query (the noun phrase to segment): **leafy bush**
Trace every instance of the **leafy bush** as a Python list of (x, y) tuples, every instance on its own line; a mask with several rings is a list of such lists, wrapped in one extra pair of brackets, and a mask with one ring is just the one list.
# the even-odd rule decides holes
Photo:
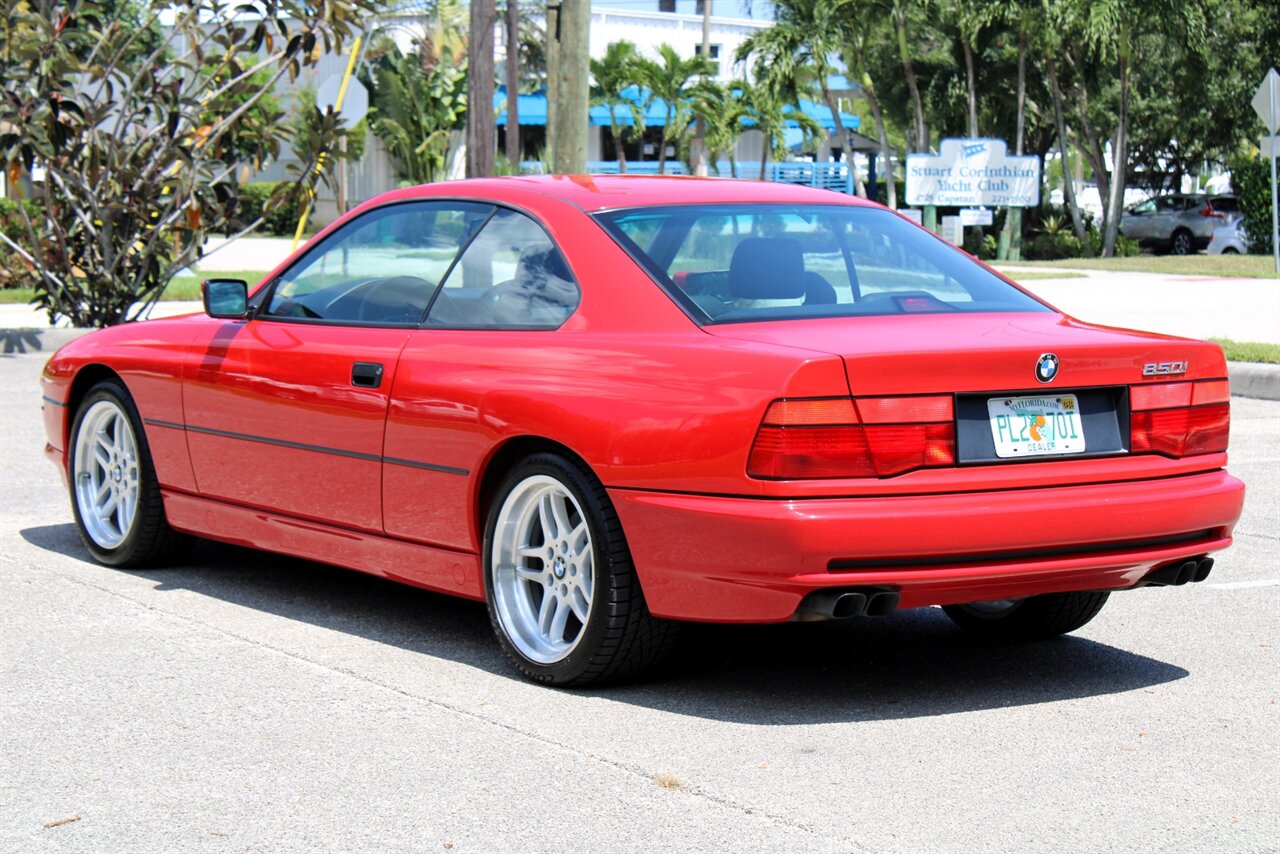
[[(182, 3), (49, 0), (8, 4), (0, 20), (0, 89), (0, 163), (10, 177), (45, 175), (37, 194), (45, 206), (40, 232), (32, 221), (8, 249), (31, 269), (36, 301), (54, 320), (65, 319), (77, 327), (106, 326), (143, 316), (175, 274), (199, 260), (207, 235), (231, 231), (240, 187), (236, 175), (278, 156), (287, 134), (271, 93), (327, 53), (339, 53), (379, 6), (371, 0), (336, 0), (330, 3), (283, 0), (251, 5), (253, 14), (236, 15), (221, 0), (186, 0)], [(155, 38), (155, 49), (134, 53), (142, 37)], [(296, 194), (311, 189), (299, 182)]]
[(297, 196), (289, 194), (293, 182), (280, 182), (260, 181), (250, 183), (241, 188), (236, 218), (247, 225), (267, 213), (262, 227), (263, 231), (271, 235), (291, 237), (295, 232), (300, 212), (296, 203)]
[(1244, 216), (1244, 226), (1249, 238), (1249, 252), (1259, 254), (1272, 254), (1272, 229), (1271, 210), (1272, 200), (1270, 184), (1270, 165), (1265, 159), (1252, 158), (1232, 164), (1232, 185), (1240, 199), (1240, 206)]
[(994, 235), (985, 233), (981, 228), (966, 229), (964, 241), (962, 248), (972, 255), (982, 260), (990, 260), (995, 258), (997, 247), (997, 240)]

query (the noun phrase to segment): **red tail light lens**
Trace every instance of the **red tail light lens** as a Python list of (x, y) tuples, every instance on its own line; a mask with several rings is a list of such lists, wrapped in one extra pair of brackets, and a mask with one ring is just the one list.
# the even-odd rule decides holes
[(1130, 387), (1131, 421), (1130, 450), (1134, 453), (1157, 453), (1173, 457), (1179, 457), (1222, 452), (1227, 450), (1229, 439), (1229, 384), (1226, 379), (1204, 382), (1183, 382)]
[(832, 398), (776, 401), (768, 408), (746, 464), (748, 476), (765, 479), (789, 479), (888, 476), (923, 467), (954, 465), (955, 459), (955, 437), (952, 399), (948, 396), (863, 398)]

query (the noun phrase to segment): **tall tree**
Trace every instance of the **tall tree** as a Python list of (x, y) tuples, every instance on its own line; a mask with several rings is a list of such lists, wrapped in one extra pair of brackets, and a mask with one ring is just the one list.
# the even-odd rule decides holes
[(507, 162), (518, 171), (521, 158), (521, 152), (518, 98), (520, 93), (521, 27), (518, 0), (506, 0), (505, 19), (506, 62), (505, 73), (505, 84), (507, 100), (506, 108), (505, 147)]
[(496, 132), (495, 119), (492, 103), (495, 89), (494, 70), (494, 29), (496, 22), (495, 0), (470, 0), (470, 26), (468, 46), (468, 105), (466, 131), (467, 152), (466, 159), (466, 177), (490, 177), (493, 173)]
[(845, 57), (846, 65), (852, 72), (866, 98), (876, 126), (881, 158), (883, 165), (883, 178), (887, 191), (887, 205), (893, 209), (897, 209), (897, 192), (893, 166), (894, 150), (890, 145), (886, 120), (868, 58), (869, 47), (873, 40), (885, 37), (884, 24), (879, 10), (870, 5), (848, 4), (844, 8), (844, 13), (849, 19), (845, 29), (848, 35)]
[(703, 80), (694, 86), (692, 92), (695, 113), (703, 119), (705, 145), (709, 161), (716, 174), (720, 174), (719, 159), (722, 154), (728, 157), (731, 177), (737, 177), (737, 167), (735, 153), (737, 140), (746, 127), (745, 123), (750, 114), (743, 96), (746, 86), (745, 82), (738, 80), (726, 86), (713, 80)]
[(777, 0), (775, 26), (757, 32), (743, 42), (738, 51), (739, 61), (755, 54), (758, 63), (768, 67), (772, 76), (809, 77), (816, 83), (825, 103), (832, 113), (835, 131), (850, 170), (855, 176), (858, 195), (865, 196), (866, 191), (854, 164), (852, 139), (844, 124), (838, 104), (830, 87), (829, 78), (836, 70), (833, 60), (849, 41), (847, 8), (853, 5), (852, 0)]
[(659, 61), (641, 60), (637, 66), (637, 78), (649, 88), (648, 101), (661, 100), (666, 111), (659, 154), (659, 174), (665, 174), (667, 144), (678, 142), (692, 117), (689, 93), (690, 83), (695, 77), (711, 73), (714, 67), (709, 58), (698, 56), (683, 59), (672, 46), (664, 43), (658, 47)]
[(620, 41), (609, 44), (603, 57), (589, 61), (594, 82), (590, 91), (591, 103), (608, 108), (619, 171), (626, 174), (626, 159), (624, 145), (627, 137), (638, 138), (646, 125), (639, 97), (629, 97), (626, 93), (635, 86), (637, 90), (644, 73), (641, 59), (633, 43), (628, 41)]

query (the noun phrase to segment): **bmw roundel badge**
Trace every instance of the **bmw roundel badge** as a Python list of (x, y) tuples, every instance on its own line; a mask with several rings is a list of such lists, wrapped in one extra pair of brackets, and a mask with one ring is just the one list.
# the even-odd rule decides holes
[(1040, 355), (1036, 363), (1035, 370), (1035, 374), (1038, 381), (1042, 383), (1047, 383), (1052, 381), (1057, 375), (1059, 368), (1059, 360), (1056, 354), (1050, 353), (1045, 353)]

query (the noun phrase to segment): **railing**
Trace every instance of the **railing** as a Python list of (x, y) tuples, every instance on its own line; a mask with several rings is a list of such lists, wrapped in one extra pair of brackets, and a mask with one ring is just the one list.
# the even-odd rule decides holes
[[(786, 161), (769, 163), (766, 172), (769, 181), (812, 186), (852, 195), (855, 191), (853, 179), (845, 163), (818, 163), (803, 161)], [(757, 179), (760, 174), (759, 162), (737, 162), (735, 171), (728, 161), (721, 161), (708, 172), (712, 176)], [(640, 175), (658, 175), (658, 161), (627, 161), (627, 174)], [(587, 162), (588, 174), (612, 175), (620, 173), (617, 160)], [(685, 164), (677, 159), (666, 162), (665, 174), (678, 175), (689, 174)], [(521, 164), (522, 174), (545, 174), (545, 168), (540, 161), (526, 161)]]

